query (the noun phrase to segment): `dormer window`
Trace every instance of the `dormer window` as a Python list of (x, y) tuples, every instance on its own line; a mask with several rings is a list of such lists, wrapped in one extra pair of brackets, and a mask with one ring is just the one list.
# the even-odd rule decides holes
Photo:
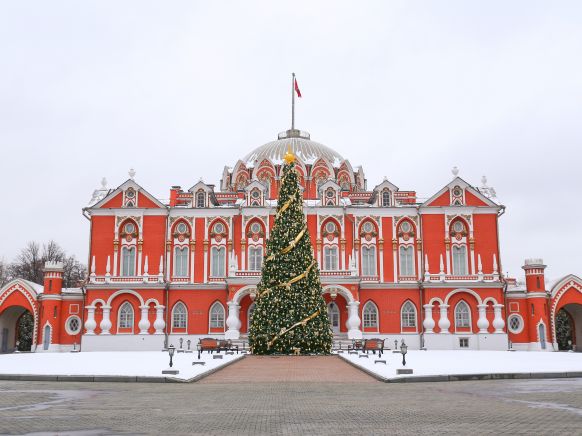
[(204, 208), (205, 206), (205, 194), (203, 191), (199, 191), (196, 195), (196, 207), (199, 208)]
[(261, 191), (260, 193), (259, 189), (253, 189), (250, 194), (251, 200), (251, 205), (254, 206), (260, 206), (261, 204)]
[(381, 202), (382, 207), (389, 207), (390, 205), (390, 191), (386, 190), (382, 191)]
[(335, 205), (335, 190), (334, 192), (333, 188), (328, 188), (325, 192), (325, 199), (326, 205)]
[(126, 189), (124, 193), (124, 207), (128, 207), (132, 208), (136, 206), (136, 192), (133, 188), (129, 187), (131, 188)]
[(451, 191), (451, 205), (462, 205), (464, 204), (463, 193), (463, 189), (459, 186), (455, 186)]

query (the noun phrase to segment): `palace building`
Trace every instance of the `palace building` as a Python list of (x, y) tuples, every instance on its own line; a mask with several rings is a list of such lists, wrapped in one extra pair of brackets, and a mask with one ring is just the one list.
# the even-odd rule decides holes
[(389, 341), (404, 339), (411, 348), (495, 350), (558, 350), (555, 319), (560, 311), (565, 311), (571, 324), (573, 347), (582, 335), (582, 279), (569, 275), (548, 288), (545, 282), (543, 260), (532, 259), (525, 261), (525, 287), (502, 275), (498, 223), (506, 208), (496, 202), (495, 191), (486, 185), (474, 187), (454, 173), (452, 180), (424, 201), (419, 201), (414, 190), (401, 189), (387, 179), (369, 187), (362, 167), (355, 167), (335, 150), (312, 140), (307, 132), (292, 129), (278, 134), (278, 139), (257, 148), (231, 166), (224, 167), (219, 187), (199, 181), (187, 189), (172, 185), (167, 202), (157, 199), (135, 181), (131, 170), (129, 179), (115, 189), (99, 188), (82, 214), (90, 221), (89, 276), (82, 288), (62, 289), (62, 264), (46, 263), (44, 286), (17, 279), (0, 289), (0, 312), (1, 352), (11, 352), (15, 348), (17, 320), (27, 311), (34, 316), (33, 351), (158, 350), (169, 344), (196, 343), (198, 338), (212, 336), (245, 341), (252, 313), (267, 239), (274, 221), (283, 157), (289, 146), (296, 156), (307, 220), (315, 256), (318, 261), (332, 329), (337, 339), (380, 337)]

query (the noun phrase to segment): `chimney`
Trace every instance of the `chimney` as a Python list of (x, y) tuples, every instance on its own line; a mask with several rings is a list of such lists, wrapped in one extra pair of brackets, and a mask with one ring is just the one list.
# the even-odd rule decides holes
[(54, 261), (46, 261), (44, 269), (44, 294), (60, 294), (62, 289), (63, 275), (63, 263)]
[(534, 258), (530, 259), (526, 259), (523, 268), (525, 272), (526, 280), (526, 286), (527, 292), (545, 292), (545, 276), (544, 271), (546, 267), (541, 258)]

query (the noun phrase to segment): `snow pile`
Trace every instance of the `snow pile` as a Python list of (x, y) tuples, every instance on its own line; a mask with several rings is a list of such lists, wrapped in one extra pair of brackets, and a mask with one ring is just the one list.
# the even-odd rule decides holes
[[(145, 352), (91, 352), (69, 353), (17, 353), (0, 355), (0, 374), (66, 375), (111, 376), (131, 376), (162, 377), (162, 370), (169, 368), (169, 356), (167, 352)], [(183, 379), (189, 379), (224, 365), (243, 356), (242, 354), (226, 355), (222, 352), (223, 359), (213, 359), (213, 355), (206, 353), (202, 354), (200, 361), (204, 361), (206, 365), (192, 365), (192, 361), (198, 361), (196, 352), (192, 353), (175, 353), (173, 359), (173, 369), (180, 370), (178, 375), (168, 375), (168, 377)]]
[[(406, 356), (406, 368), (412, 368), (414, 372), (413, 376), (470, 374), (540, 373), (549, 372), (582, 372), (582, 353), (557, 352), (503, 351), (466, 351), (462, 350), (446, 351), (430, 351), (410, 350)], [(384, 353), (381, 359), (386, 360), (386, 364), (373, 362), (379, 357), (370, 353), (368, 358), (359, 357), (359, 354), (338, 354), (343, 358), (385, 378), (411, 377), (410, 375), (396, 376), (396, 369), (402, 368), (402, 355), (389, 351)]]

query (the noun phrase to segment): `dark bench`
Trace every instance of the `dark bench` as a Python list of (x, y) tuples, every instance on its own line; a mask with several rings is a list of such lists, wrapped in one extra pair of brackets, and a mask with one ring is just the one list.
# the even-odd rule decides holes
[(231, 340), (224, 340), (212, 338), (200, 338), (197, 347), (198, 355), (198, 359), (200, 359), (202, 351), (206, 351), (212, 354), (215, 350), (217, 352), (224, 351), (236, 351), (237, 355), (239, 353), (239, 349), (238, 345), (233, 345)]
[(381, 357), (383, 352), (384, 346), (384, 339), (374, 338), (370, 338), (372, 339), (366, 339), (362, 347), (362, 351), (366, 353), (366, 354), (370, 351), (371, 351), (375, 354), (377, 350), (378, 352), (378, 356)]
[(354, 350), (352, 351), (362, 350), (362, 348), (364, 344), (365, 341), (362, 339), (353, 339), (351, 345), (348, 345), (348, 352)]

